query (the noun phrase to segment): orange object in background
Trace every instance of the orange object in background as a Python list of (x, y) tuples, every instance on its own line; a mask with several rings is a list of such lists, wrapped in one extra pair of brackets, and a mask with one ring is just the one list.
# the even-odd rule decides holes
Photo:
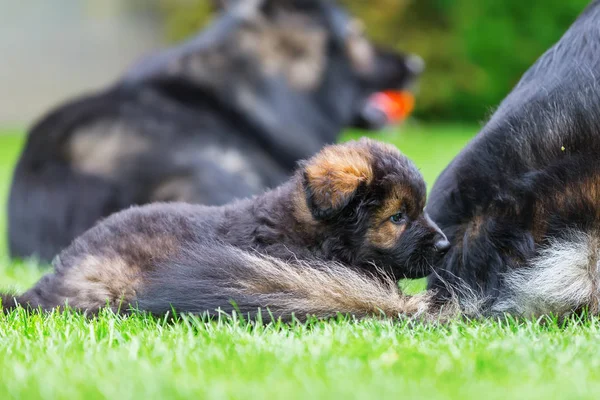
[(403, 90), (391, 90), (387, 91), (378, 92), (370, 96), (360, 113), (360, 117), (354, 122), (354, 127), (367, 130), (377, 130), (384, 129), (385, 127), (399, 124), (409, 117), (414, 110), (415, 100), (412, 92)]
[(383, 92), (379, 92), (371, 96), (369, 102), (371, 106), (379, 110), (386, 116), (388, 123), (392, 124), (400, 122), (406, 119), (413, 112), (415, 102), (413, 93), (406, 91), (385, 91)]

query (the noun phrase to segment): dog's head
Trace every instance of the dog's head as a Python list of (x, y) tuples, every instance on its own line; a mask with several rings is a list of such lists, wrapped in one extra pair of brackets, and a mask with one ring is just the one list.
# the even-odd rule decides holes
[[(423, 64), (419, 57), (378, 48), (369, 41), (363, 32), (361, 22), (351, 17), (332, 0), (213, 0), (220, 5), (218, 16), (212, 24), (196, 36), (176, 47), (160, 52), (141, 61), (129, 71), (123, 81), (131, 83), (152, 80), (176, 80), (186, 87), (196, 85), (207, 88), (225, 104), (240, 109), (243, 114), (250, 114), (274, 132), (282, 132), (282, 126), (306, 127), (306, 131), (319, 136), (326, 142), (333, 142), (342, 127), (352, 125), (363, 112), (371, 95), (379, 91), (401, 89), (411, 84), (421, 72)], [(276, 126), (278, 119), (286, 123)], [(310, 134), (298, 132), (302, 137)]]
[(422, 277), (428, 274), (433, 263), (450, 248), (445, 236), (424, 210), (426, 197), (425, 184), (421, 175), (413, 163), (394, 147), (367, 139), (359, 141), (326, 147), (314, 157), (303, 164), (298, 177), (302, 181), (303, 200), (296, 205), (297, 219), (301, 220), (314, 231), (325, 236), (322, 245), (332, 257), (356, 265), (372, 268), (373, 264), (398, 277)]
[(362, 110), (370, 95), (378, 91), (400, 89), (409, 86), (422, 72), (424, 64), (418, 56), (400, 53), (374, 46), (367, 38), (361, 21), (350, 16), (332, 0), (228, 0), (230, 12), (246, 13), (251, 29), (242, 31), (241, 42), (246, 43), (259, 58), (265, 73), (284, 77), (289, 85), (296, 90), (314, 96), (316, 100), (327, 106), (328, 111), (337, 113), (345, 125), (350, 124)]

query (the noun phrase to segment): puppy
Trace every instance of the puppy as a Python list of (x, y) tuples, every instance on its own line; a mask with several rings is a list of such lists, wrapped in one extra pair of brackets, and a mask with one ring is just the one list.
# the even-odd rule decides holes
[(222, 206), (202, 206), (179, 203), (157, 204), (131, 208), (111, 216), (78, 238), (54, 260), (54, 272), (44, 277), (30, 290), (19, 296), (3, 295), (4, 309), (20, 305), (47, 310), (67, 304), (73, 308), (94, 313), (106, 305), (116, 311), (126, 311), (131, 307), (156, 314), (164, 314), (173, 309), (179, 312), (214, 313), (219, 309), (229, 312), (235, 309), (254, 317), (260, 309), (268, 308), (273, 316), (288, 319), (295, 315), (300, 318), (310, 315), (324, 317), (345, 313), (361, 316), (383, 313), (387, 315), (417, 314), (427, 309), (425, 299), (403, 297), (390, 277), (423, 277), (429, 273), (429, 267), (450, 247), (446, 237), (424, 212), (426, 191), (424, 181), (415, 166), (394, 147), (365, 139), (355, 142), (329, 146), (300, 166), (289, 182), (263, 195)]
[(452, 248), (438, 264), (436, 273), (430, 278), (430, 288), (437, 288), (441, 302), (452, 293), (463, 295), (463, 303), (473, 298), (483, 300), (483, 312), (488, 314), (505, 313), (524, 315), (567, 314), (585, 307), (596, 314), (600, 298), (600, 160), (600, 18), (600, 1), (594, 1), (566, 33), (558, 43), (542, 56), (503, 102), (483, 130), (452, 162), (441, 175), (432, 190), (428, 210), (452, 243)]

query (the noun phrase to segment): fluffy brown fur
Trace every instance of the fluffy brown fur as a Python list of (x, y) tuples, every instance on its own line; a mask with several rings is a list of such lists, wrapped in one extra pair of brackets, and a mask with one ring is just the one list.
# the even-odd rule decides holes
[(406, 297), (398, 291), (394, 278), (425, 276), (438, 257), (449, 249), (446, 238), (423, 210), (425, 199), (425, 185), (416, 167), (394, 147), (365, 139), (327, 147), (311, 159), (301, 164), (293, 178), (283, 185), (263, 195), (219, 207), (198, 206), (180, 203), (158, 204), (132, 208), (109, 217), (81, 236), (54, 260), (54, 272), (44, 277), (30, 290), (18, 296), (3, 295), (3, 307), (8, 310), (18, 304), (47, 310), (64, 305), (94, 313), (106, 305), (117, 312), (134, 308), (156, 314), (163, 314), (171, 311), (214, 314), (219, 309), (228, 312), (236, 309), (246, 315), (255, 316), (261, 310), (269, 309), (273, 316), (285, 319), (310, 316), (327, 317), (342, 313), (363, 317), (369, 315), (421, 315), (428, 311), (428, 296)]

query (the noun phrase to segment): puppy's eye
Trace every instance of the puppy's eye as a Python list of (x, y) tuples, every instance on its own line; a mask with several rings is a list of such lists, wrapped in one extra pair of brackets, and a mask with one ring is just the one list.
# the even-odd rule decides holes
[(401, 212), (399, 212), (390, 217), (390, 221), (395, 224), (402, 224), (404, 221), (404, 214)]

